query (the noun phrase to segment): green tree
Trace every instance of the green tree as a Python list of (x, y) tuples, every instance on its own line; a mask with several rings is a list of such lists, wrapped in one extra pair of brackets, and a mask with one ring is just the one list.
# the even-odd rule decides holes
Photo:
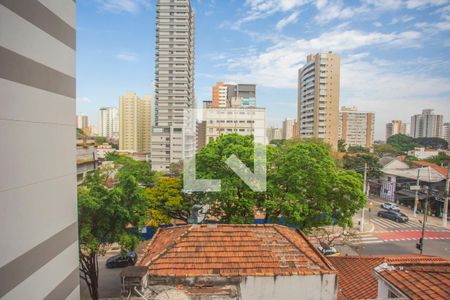
[(148, 209), (147, 202), (143, 193), (143, 189), (139, 187), (138, 183), (135, 177), (131, 176), (122, 176), (118, 184), (111, 188), (106, 187), (107, 176), (98, 169), (95, 173), (89, 174), (78, 189), (79, 240), (79, 254), (81, 277), (87, 284), (91, 298), (94, 299), (99, 299), (98, 288), (98, 256), (104, 254), (105, 246), (116, 242), (120, 244), (123, 252), (133, 250), (139, 241), (139, 236), (126, 228), (130, 224), (137, 226), (142, 225), (146, 223)]
[[(195, 193), (195, 197), (201, 203), (206, 204), (210, 204), (210, 214), (219, 219), (224, 223), (252, 223), (254, 218), (254, 208), (256, 207), (258, 199), (261, 195), (252, 191), (234, 172), (225, 162), (232, 154), (236, 155), (253, 173), (254, 161), (254, 147), (253, 136), (243, 136), (236, 134), (227, 134), (214, 141), (208, 143), (196, 156), (197, 177), (204, 179), (221, 179), (221, 189), (219, 192), (199, 193)], [(276, 147), (267, 147), (267, 160), (269, 161), (272, 153)]]
[(448, 164), (450, 160), (450, 156), (446, 154), (444, 153), (446, 152), (442, 152), (435, 156), (424, 160), (426, 161), (437, 164), (437, 165), (441, 165), (448, 166)]
[(181, 220), (187, 222), (190, 215), (190, 210), (193, 204), (192, 202), (187, 201), (185, 196), (182, 192), (182, 181), (178, 178), (160, 177), (154, 187), (145, 189), (145, 194), (149, 203), (149, 209), (150, 219), (153, 226), (158, 226), (162, 224), (170, 224), (172, 219)]
[(119, 155), (116, 153), (108, 153), (107, 159), (112, 161), (119, 167), (120, 171), (118, 175), (118, 179), (125, 178), (132, 176), (136, 179), (139, 184), (146, 187), (152, 186), (154, 182), (156, 174), (155, 172), (151, 170), (151, 164), (147, 162), (143, 161), (138, 161), (128, 156), (124, 155)]
[(264, 203), (267, 218), (275, 222), (283, 217), (288, 224), (301, 226), (305, 231), (314, 227), (336, 223), (342, 226), (347, 226), (351, 224), (352, 216), (364, 205), (366, 198), (362, 191), (362, 177), (354, 171), (348, 170), (341, 171), (337, 168), (327, 145), (315, 142), (300, 142), (288, 144), (281, 148), (274, 156), (270, 169), (268, 188)]
[(416, 138), (414, 142), (426, 148), (437, 149), (435, 150), (444, 149), (448, 149), (448, 143), (445, 139), (434, 137), (427, 137), (423, 138)]
[(376, 155), (369, 153), (364, 153), (366, 154), (345, 155), (343, 159), (343, 168), (350, 170), (355, 170), (357, 173), (362, 174), (364, 173), (364, 169), (365, 163), (367, 163), (368, 169), (368, 178), (378, 178), (382, 174), (381, 170), (382, 166), (379, 163), (379, 159)]
[(369, 149), (361, 146), (349, 146), (347, 150), (347, 152), (352, 153), (369, 153)]
[(346, 152), (347, 150), (347, 145), (343, 139), (339, 139), (338, 142), (338, 151), (341, 152)]
[(107, 139), (106, 137), (99, 136), (98, 135), (95, 139), (97, 145), (101, 144), (106, 143)]
[(396, 156), (396, 155), (400, 154), (397, 148), (392, 145), (386, 144), (375, 144), (373, 145), (374, 153), (380, 157), (382, 157), (386, 155), (392, 155)]
[(404, 153), (413, 149), (418, 146), (418, 145), (413, 138), (407, 135), (401, 134), (395, 134), (397, 135), (393, 135), (387, 139), (387, 144), (391, 145), (397, 149), (399, 151)]

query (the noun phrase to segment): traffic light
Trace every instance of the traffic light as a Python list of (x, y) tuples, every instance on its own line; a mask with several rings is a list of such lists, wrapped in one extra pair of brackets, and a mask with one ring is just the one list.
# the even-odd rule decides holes
[(419, 241), (420, 242), (416, 244), (416, 249), (421, 250), (422, 252), (423, 248), (423, 238), (420, 238)]

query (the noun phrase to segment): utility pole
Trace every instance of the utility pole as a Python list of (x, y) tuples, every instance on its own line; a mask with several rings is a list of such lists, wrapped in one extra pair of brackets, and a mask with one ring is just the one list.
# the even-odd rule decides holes
[[(419, 197), (418, 195), (419, 191), (418, 188), (415, 192), (414, 206), (413, 215), (415, 217), (416, 217), (417, 205), (418, 199), (419, 201)], [(416, 187), (417, 186), (421, 185), (420, 184), (420, 179), (419, 181), (420, 175), (420, 168), (418, 168), (417, 177)]]
[(445, 194), (443, 212), (443, 217), (442, 222), (443, 220), (443, 226), (445, 227), (447, 226), (448, 210), (448, 206), (450, 195), (449, 189), (450, 181), (450, 161), (447, 161), (448, 165), (447, 177), (446, 181)]
[(420, 254), (422, 255), (424, 246), (424, 236), (426, 223), (428, 211), (428, 206), (430, 193), (431, 185), (431, 172), (430, 167), (428, 167), (429, 181), (428, 186), (426, 186), (426, 197), (425, 208), (422, 225), (422, 230), (421, 237), (418, 244), (417, 243), (416, 248), (420, 250)]
[[(366, 195), (367, 185), (366, 180), (367, 182), (367, 163), (365, 163), (364, 170), (364, 178), (363, 189), (364, 195)], [(360, 228), (360, 232), (363, 232), (364, 226), (364, 213), (365, 207), (363, 207), (361, 213)]]

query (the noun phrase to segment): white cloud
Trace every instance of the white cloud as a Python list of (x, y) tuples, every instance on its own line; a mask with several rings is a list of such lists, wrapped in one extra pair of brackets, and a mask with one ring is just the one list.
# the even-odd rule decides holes
[(103, 10), (115, 13), (133, 13), (133, 14), (138, 12), (142, 9), (149, 9), (151, 6), (151, 0), (97, 0), (98, 5), (101, 10)]
[(387, 34), (376, 32), (365, 32), (354, 30), (346, 30), (344, 31), (334, 31), (325, 33), (318, 37), (309, 40), (299, 39), (298, 40), (288, 39), (279, 42), (261, 52), (252, 53), (245, 56), (232, 59), (228, 59), (226, 65), (231, 73), (230, 78), (235, 81), (246, 81), (250, 80), (258, 84), (269, 87), (282, 88), (295, 88), (296, 84), (296, 75), (299, 68), (305, 61), (307, 53), (313, 52), (333, 50), (339, 53), (372, 45), (383, 45), (393, 47), (414, 47), (421, 36), (419, 32), (411, 31)]
[(450, 2), (447, 0), (408, 0), (406, 4), (406, 7), (410, 9), (425, 8), (423, 7), (432, 6), (437, 6), (445, 4), (447, 4)]
[(317, 22), (322, 24), (327, 23), (333, 20), (338, 19), (342, 20), (349, 19), (358, 14), (360, 14), (368, 11), (368, 8), (366, 6), (352, 7), (345, 7), (341, 0), (337, 0), (333, 1), (320, 1), (316, 3), (316, 6), (320, 12), (314, 17)]
[(281, 30), (286, 26), (290, 24), (295, 24), (298, 20), (300, 14), (298, 13), (300, 12), (293, 12), (293, 13), (286, 17), (282, 19), (276, 24), (276, 28), (277, 30)]
[(116, 59), (128, 62), (132, 62), (133, 63), (138, 62), (138, 60), (139, 60), (137, 55), (133, 53), (125, 52), (121, 52), (115, 56)]
[(77, 97), (76, 100), (77, 103), (90, 103), (93, 101), (90, 98), (86, 97)]

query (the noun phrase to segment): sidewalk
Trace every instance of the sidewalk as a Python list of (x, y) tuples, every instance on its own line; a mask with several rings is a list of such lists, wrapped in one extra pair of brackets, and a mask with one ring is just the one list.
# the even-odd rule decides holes
[[(401, 209), (402, 213), (406, 214), (411, 220), (416, 220), (422, 222), (423, 220), (423, 214), (419, 213), (416, 214), (416, 217), (413, 216), (413, 210), (410, 208), (406, 206), (400, 205), (402, 204), (397, 204)], [(450, 220), (445, 228), (442, 223), (442, 218), (440, 218), (432, 216), (427, 216), (427, 220), (426, 223), (427, 225), (431, 225), (445, 229), (450, 229)], [(384, 199), (376, 196), (371, 195), (369, 198), (369, 202), (372, 201), (374, 202), (374, 206), (378, 206), (378, 208), (381, 203), (388, 202)]]

